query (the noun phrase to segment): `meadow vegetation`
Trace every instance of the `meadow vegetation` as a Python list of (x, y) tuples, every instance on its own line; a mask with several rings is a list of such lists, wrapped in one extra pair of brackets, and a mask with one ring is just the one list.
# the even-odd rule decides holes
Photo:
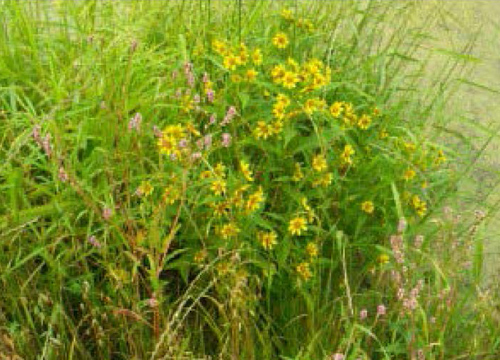
[(454, 79), (467, 73), (472, 58), (451, 52), (442, 70), (427, 83), (423, 81), (432, 51), (423, 45), (438, 14), (433, 8), (425, 12), (426, 21), (415, 27), (409, 20), (421, 5), (419, 1), (176, 1), (0, 1), (0, 358), (11, 359), (389, 359), (497, 359), (500, 352), (500, 329), (495, 288), (482, 288), (482, 227), (489, 214), (477, 204), (462, 208), (457, 186), (482, 152), (467, 147), (462, 138), (445, 131), (456, 111), (446, 106), (456, 90)]

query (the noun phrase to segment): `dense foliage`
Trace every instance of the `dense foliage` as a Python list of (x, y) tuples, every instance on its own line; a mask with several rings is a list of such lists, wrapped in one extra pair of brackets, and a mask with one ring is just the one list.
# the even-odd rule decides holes
[[(467, 306), (480, 271), (475, 237), (485, 215), (481, 213), (465, 224), (442, 202), (453, 192), (457, 168), (449, 164), (456, 154), (429, 136), (427, 124), (442, 122), (433, 98), (426, 101), (404, 88), (413, 86), (402, 70), (418, 48), (389, 37), (387, 48), (376, 42), (376, 26), (391, 9), (382, 2), (333, 2), (324, 6), (311, 2), (276, 4), (265, 2), (122, 2), (87, 2), (41, 4), (4, 3), (0, 73), (1, 138), (0, 203), (1, 254), (0, 353), (19, 358), (133, 359), (218, 357), (236, 359), (279, 358), (310, 359), (435, 359), (481, 351), (492, 354), (499, 344), (491, 340), (495, 320), (479, 321), (480, 306)], [(403, 19), (394, 25), (400, 36), (411, 34)], [(401, 14), (409, 14), (414, 3), (396, 9)]]

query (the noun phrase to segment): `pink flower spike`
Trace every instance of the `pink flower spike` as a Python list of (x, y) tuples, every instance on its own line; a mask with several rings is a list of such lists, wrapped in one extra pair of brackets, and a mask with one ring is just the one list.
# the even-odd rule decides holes
[(382, 316), (386, 315), (386, 309), (385, 305), (381, 304), (377, 306), (377, 314), (378, 316)]
[(362, 309), (360, 312), (360, 320), (365, 320), (368, 316), (368, 311), (366, 309)]
[(223, 133), (222, 136), (222, 146), (227, 147), (229, 147), (231, 143), (231, 135), (228, 133)]

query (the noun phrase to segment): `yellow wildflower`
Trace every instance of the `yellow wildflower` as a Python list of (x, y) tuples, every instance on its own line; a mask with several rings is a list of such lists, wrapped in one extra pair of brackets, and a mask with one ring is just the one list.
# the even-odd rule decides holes
[(275, 66), (274, 66), (272, 70), (271, 71), (271, 77), (272, 77), (274, 82), (279, 84), (284, 75), (286, 71), (284, 65), (280, 64)]
[(248, 69), (246, 72), (246, 77), (247, 81), (251, 82), (255, 81), (256, 77), (257, 77), (258, 73), (255, 69)]
[(216, 217), (226, 216), (230, 208), (228, 203), (226, 201), (222, 201), (224, 202), (212, 203), (209, 205), (213, 208), (213, 212)]
[(290, 220), (288, 228), (289, 232), (293, 235), (298, 235), (300, 236), (302, 232), (307, 230), (307, 220), (303, 217), (298, 216)]
[(383, 265), (384, 264), (388, 263), (390, 258), (389, 257), (387, 254), (381, 254), (377, 259), (377, 261), (378, 263)]
[(285, 108), (284, 106), (278, 103), (276, 103), (273, 107), (273, 108), (272, 112), (274, 117), (279, 120), (282, 120), (285, 116), (286, 115)]
[(304, 104), (304, 112), (308, 115), (312, 115), (317, 109), (317, 99), (307, 99)]
[(252, 182), (254, 181), (254, 178), (252, 177), (252, 173), (250, 169), (249, 168), (249, 164), (243, 160), (241, 160), (240, 163), (240, 169), (243, 175), (247, 181)]
[(403, 145), (406, 151), (410, 152), (414, 152), (416, 149), (416, 145), (414, 143), (410, 142), (405, 142)]
[(224, 55), (228, 54), (228, 48), (227, 44), (219, 40), (215, 39), (214, 41), (213, 39), (212, 46), (213, 50), (220, 55)]
[(412, 169), (407, 169), (404, 173), (403, 178), (407, 181), (411, 180), (412, 179), (416, 176), (416, 172)]
[(219, 276), (222, 276), (227, 275), (230, 271), (231, 267), (229, 262), (219, 262), (216, 266), (217, 271)]
[(307, 31), (312, 32), (313, 32), (315, 28), (314, 29), (314, 24), (308, 19), (306, 19), (304, 25)]
[(239, 63), (239, 60), (236, 55), (231, 54), (229, 54), (225, 56), (223, 62), (223, 66), (227, 69), (232, 71), (235, 70)]
[(291, 10), (287, 9), (283, 9), (281, 12), (281, 16), (286, 20), (289, 21), (293, 20), (293, 15)]
[(163, 136), (170, 136), (177, 140), (178, 140), (185, 137), (185, 129), (179, 124), (175, 125), (170, 125), (166, 127), (165, 128), (162, 133)]
[(308, 204), (306, 196), (301, 199), (301, 204), (306, 212), (308, 217), (308, 222), (311, 223), (313, 222), (315, 215), (314, 211), (313, 210), (309, 204)]
[(342, 114), (343, 108), (343, 103), (341, 102), (334, 102), (330, 107), (330, 112), (333, 117), (337, 118)]
[(303, 175), (301, 167), (299, 163), (295, 163), (295, 169), (293, 177), (292, 176), (293, 181), (297, 182), (303, 179), (304, 175)]
[(425, 201), (421, 200), (419, 196), (417, 195), (413, 195), (411, 199), (411, 202), (415, 210), (420, 217), (422, 217), (426, 214), (427, 210), (427, 205)]
[(242, 81), (242, 76), (239, 74), (231, 74), (231, 77), (230, 78), (232, 82), (237, 83), (243, 82)]
[(282, 83), (285, 88), (290, 89), (295, 88), (296, 84), (299, 80), (297, 76), (294, 72), (288, 71), (287, 70), (281, 79), (281, 81)]
[(201, 135), (199, 131), (196, 129), (192, 123), (187, 123), (185, 127), (188, 132), (195, 136), (199, 136)]
[(318, 179), (316, 179), (312, 184), (313, 187), (321, 186), (326, 187), (330, 185), (332, 183), (333, 179), (333, 173), (330, 172), (322, 174)]
[(256, 49), (252, 52), (251, 57), (252, 61), (254, 65), (261, 65), (263, 60), (263, 58), (262, 53), (260, 49)]
[(287, 64), (294, 72), (298, 72), (300, 68), (298, 63), (292, 58), (288, 58), (287, 60)]
[(234, 191), (233, 195), (230, 200), (230, 201), (235, 207), (240, 209), (244, 207), (245, 203), (243, 196), (243, 194), (250, 186), (247, 184), (241, 186)]
[(276, 105), (274, 106), (278, 105), (284, 108), (288, 107), (290, 104), (290, 98), (284, 94), (278, 94), (276, 97)]
[(223, 239), (228, 239), (237, 235), (240, 231), (240, 230), (236, 225), (235, 223), (230, 223), (222, 226), (220, 230), (220, 235), (221, 235)]
[(164, 202), (170, 205), (171, 205), (180, 198), (180, 195), (178, 189), (171, 185), (168, 185), (164, 190), (163, 197), (162, 197)]
[(447, 159), (445, 155), (444, 154), (443, 150), (438, 150), (438, 154), (435, 160), (435, 164), (437, 165), (441, 165), (439, 164), (446, 162)]
[(216, 179), (211, 183), (211, 187), (210, 188), (215, 195), (222, 195), (226, 190), (226, 183), (224, 180), (220, 179)]
[(347, 164), (351, 164), (352, 162), (351, 156), (355, 154), (355, 151), (351, 145), (347, 144), (348, 145), (345, 145), (343, 152), (342, 151), (341, 158), (342, 162)]
[(278, 33), (273, 37), (272, 42), (274, 46), (280, 49), (284, 49), (288, 46), (289, 42), (288, 38), (286, 34), (282, 32)]
[(382, 139), (384, 139), (388, 137), (389, 135), (387, 131), (388, 130), (383, 129), (381, 130), (380, 130), (379, 134), (379, 138)]
[(312, 242), (309, 242), (306, 247), (306, 251), (311, 258), (317, 257), (319, 252), (316, 244)]
[(280, 119), (278, 119), (274, 121), (273, 122), (269, 127), (272, 133), (273, 134), (277, 135), (281, 133), (283, 129), (283, 121)]
[(370, 125), (372, 120), (371, 117), (365, 114), (364, 114), (359, 118), (358, 123), (358, 127), (363, 130), (367, 130)]
[(361, 210), (368, 214), (372, 214), (374, 211), (374, 205), (372, 201), (364, 201), (361, 205)]
[(322, 154), (318, 154), (314, 156), (312, 160), (312, 166), (315, 171), (320, 172), (327, 169), (327, 162), (325, 156)]
[(258, 121), (257, 125), (254, 131), (255, 136), (258, 138), (262, 138), (266, 139), (272, 135), (272, 133), (273, 133), (271, 128), (266, 122), (261, 120), (262, 121)]
[(154, 187), (147, 181), (142, 181), (140, 185), (137, 190), (138, 195), (141, 196), (147, 196), (151, 195), (154, 190)]
[(296, 268), (297, 273), (301, 276), (303, 280), (307, 281), (308, 280), (312, 277), (312, 273), (310, 269), (310, 264), (306, 262), (301, 262)]
[(163, 135), (158, 139), (157, 143), (159, 150), (160, 153), (163, 154), (170, 155), (178, 153), (177, 146), (178, 140), (171, 136), (167, 136)]
[(207, 179), (212, 177), (212, 172), (209, 170), (207, 170), (200, 173), (200, 179)]
[(246, 211), (251, 212), (257, 210), (262, 202), (264, 201), (263, 191), (261, 185), (258, 190), (252, 194), (250, 194), (247, 201), (245, 205)]
[(203, 262), (204, 262), (208, 255), (207, 251), (205, 250), (201, 250), (197, 252), (196, 252), (194, 256), (194, 261), (199, 264)]
[(311, 59), (305, 63), (304, 62), (303, 68), (305, 72), (312, 75), (320, 73), (320, 72), (324, 65), (323, 64), (319, 59), (315, 58)]
[(226, 176), (226, 167), (223, 163), (219, 162), (219, 164), (218, 162), (214, 168), (214, 171), (217, 176), (221, 178), (225, 178)]
[(271, 250), (277, 243), (277, 234), (274, 232), (258, 232), (257, 236), (259, 241), (263, 247), (267, 250)]
[(241, 43), (240, 46), (239, 53), (237, 57), (238, 61), (238, 65), (245, 65), (247, 62), (249, 58), (248, 50), (247, 46), (243, 43)]

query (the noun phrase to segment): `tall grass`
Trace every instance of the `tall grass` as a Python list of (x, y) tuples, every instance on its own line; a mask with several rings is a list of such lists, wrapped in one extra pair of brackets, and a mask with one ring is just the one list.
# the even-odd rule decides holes
[[(496, 358), (500, 344), (494, 294), (480, 293), (482, 246), (476, 239), (483, 226), (484, 213), (459, 218), (451, 208), (459, 180), (471, 169), (457, 157), (467, 138), (458, 144), (443, 135), (453, 114), (447, 104), (456, 89), (454, 79), (467, 73), (471, 58), (451, 51), (436, 76), (425, 77), (435, 52), (426, 46), (432, 26), (444, 13), (415, 1), (181, 1), (119, 1), (0, 2), (0, 31), (0, 244), (0, 353), (4, 358), (51, 359), (179, 359), (184, 358), (263, 359), (423, 359)], [(250, 161), (254, 180), (264, 188), (267, 204), (258, 211), (235, 218), (242, 230), (237, 237), (227, 240), (210, 228), (221, 221), (208, 214), (209, 203), (219, 201), (188, 160), (178, 166), (160, 153), (157, 144), (169, 125), (181, 124), (187, 132), (188, 119), (197, 119), (195, 131), (203, 131), (207, 119), (183, 110), (191, 105), (192, 93), (175, 94), (192, 70), (198, 85), (205, 71), (215, 83), (218, 103), (202, 105), (222, 117), (229, 105), (236, 105), (239, 123), (228, 125), (234, 141), (227, 151), (219, 142), (203, 156), (201, 166), (214, 176), (219, 161), (227, 166), (228, 189), (241, 181), (241, 160)], [(301, 64), (315, 56), (333, 73), (333, 80), (314, 93), (330, 105), (337, 100), (354, 103), (359, 114), (379, 109), (371, 133), (337, 124), (329, 113), (302, 117), (283, 131), (278, 140), (263, 141), (253, 130), (258, 120), (271, 114), (270, 102), (284, 88), (269, 79), (270, 66), (284, 62), (290, 56)], [(223, 40), (236, 49), (241, 42), (266, 54), (256, 83), (247, 85), (235, 79), (212, 41)], [(321, 151), (335, 175), (332, 187), (297, 185), (290, 179), (296, 162), (302, 162), (304, 172), (315, 166), (310, 159)], [(290, 219), (309, 212), (299, 196), (307, 194), (319, 223), (309, 222), (306, 236), (298, 239), (286, 229)], [(336, 163), (346, 143), (354, 145), (359, 161), (354, 168)], [(257, 238), (263, 230), (278, 231), (276, 250), (265, 249)], [(315, 30), (308, 31), (279, 14), (287, 7), (296, 18), (311, 19)], [(275, 49), (272, 39), (280, 31), (286, 31), (291, 44), (284, 50)], [(418, 168), (417, 180), (427, 186), (409, 185), (400, 172)], [(435, 166), (438, 142), (443, 140), (448, 165)], [(426, 198), (428, 209), (423, 211), (410, 192)], [(178, 199), (159, 190), (169, 186), (177, 187)], [(304, 99), (293, 91), (287, 93), (296, 105)], [(375, 212), (359, 205), (373, 199)], [(411, 21), (421, 15), (426, 22)]]

